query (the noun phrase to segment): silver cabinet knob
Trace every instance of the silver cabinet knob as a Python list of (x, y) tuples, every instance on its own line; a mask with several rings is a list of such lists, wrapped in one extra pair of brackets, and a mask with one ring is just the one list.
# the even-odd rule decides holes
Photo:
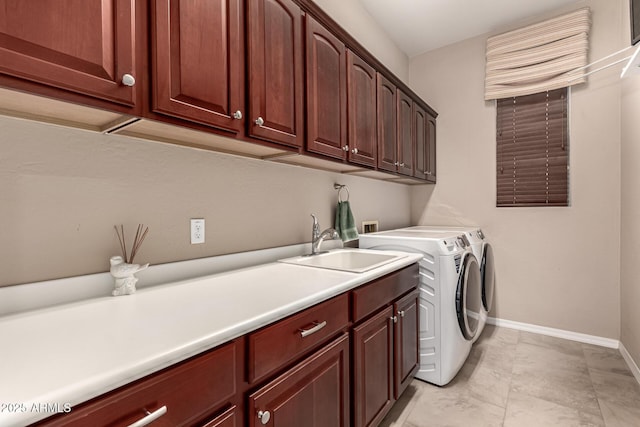
[(259, 126), (263, 126), (264, 125), (264, 121), (262, 117), (258, 117), (255, 121), (255, 124)]
[(398, 311), (398, 315), (399, 313), (400, 317), (404, 317), (405, 316), (405, 312), (403, 311)]
[(135, 78), (130, 74), (125, 74), (122, 76), (122, 80), (121, 80), (123, 85), (131, 87), (135, 85)]
[(260, 411), (256, 414), (263, 425), (266, 425), (270, 420), (271, 415), (269, 411)]
[(358, 153), (358, 149), (357, 148), (354, 148), (350, 151), (354, 154), (357, 154)]
[(394, 166), (399, 166), (399, 162), (394, 162)]
[(399, 166), (402, 167), (406, 166), (405, 165), (404, 161), (403, 163), (402, 161)]
[(243, 119), (242, 118), (243, 116), (241, 111), (239, 110), (238, 110), (234, 113), (233, 114), (233, 118), (237, 120)]
[(426, 175), (432, 175), (432, 172), (428, 171), (427, 170)]
[(349, 146), (347, 145), (346, 145), (342, 147), (343, 151), (345, 151), (345, 152), (349, 150)]
[(392, 316), (390, 319), (394, 322), (392, 323), (397, 323), (398, 319), (398, 317), (396, 316)]

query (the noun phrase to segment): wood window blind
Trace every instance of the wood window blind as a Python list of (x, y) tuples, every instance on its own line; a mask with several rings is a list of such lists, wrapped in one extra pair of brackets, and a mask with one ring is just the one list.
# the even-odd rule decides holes
[(535, 94), (502, 99), (497, 100), (497, 207), (534, 206), (568, 206), (569, 197), (568, 188), (568, 162), (569, 146), (567, 126), (567, 88)]

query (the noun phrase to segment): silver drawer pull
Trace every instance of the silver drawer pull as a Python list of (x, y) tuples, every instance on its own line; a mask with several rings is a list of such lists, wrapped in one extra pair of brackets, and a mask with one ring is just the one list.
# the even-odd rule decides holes
[(313, 334), (317, 332), (323, 328), (327, 325), (327, 321), (324, 321), (320, 323), (316, 322), (312, 322), (316, 325), (309, 329), (300, 329), (300, 333), (302, 338), (306, 337)]
[(143, 418), (129, 425), (128, 427), (142, 427), (147, 425), (151, 423), (162, 416), (167, 412), (167, 406), (162, 406), (162, 407), (153, 412), (146, 411), (147, 415)]

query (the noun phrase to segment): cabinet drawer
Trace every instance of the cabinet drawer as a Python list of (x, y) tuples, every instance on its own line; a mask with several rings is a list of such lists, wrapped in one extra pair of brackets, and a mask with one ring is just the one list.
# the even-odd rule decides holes
[(153, 426), (185, 426), (194, 425), (225, 405), (236, 395), (237, 351), (236, 343), (230, 343), (222, 347), (121, 388), (74, 408), (70, 413), (57, 416), (44, 421), (41, 425), (52, 426), (127, 426), (157, 411), (162, 412), (162, 408), (166, 406), (166, 412), (153, 422)]
[(352, 305), (353, 319), (354, 323), (359, 321), (385, 305), (389, 303), (418, 286), (418, 264), (412, 264), (412, 265), (383, 277), (369, 284), (363, 286), (352, 291)]
[(344, 294), (310, 308), (249, 335), (249, 383), (253, 383), (263, 378), (285, 364), (292, 361), (308, 350), (325, 341), (348, 325), (348, 295)]

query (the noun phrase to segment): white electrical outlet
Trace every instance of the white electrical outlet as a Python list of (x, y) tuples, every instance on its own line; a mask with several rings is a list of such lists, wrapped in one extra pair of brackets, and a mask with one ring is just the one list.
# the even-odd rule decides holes
[(205, 219), (201, 218), (202, 219), (191, 219), (191, 244), (200, 244), (205, 242)]

